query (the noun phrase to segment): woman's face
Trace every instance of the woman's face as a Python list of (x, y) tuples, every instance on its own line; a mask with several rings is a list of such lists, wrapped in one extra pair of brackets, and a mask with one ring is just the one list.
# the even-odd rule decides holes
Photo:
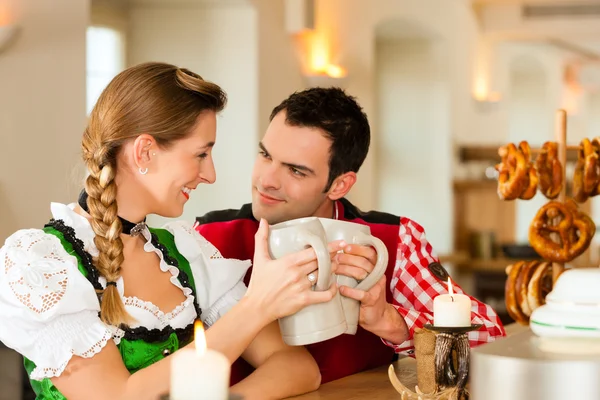
[(137, 173), (137, 178), (144, 190), (146, 199), (141, 198), (140, 201), (146, 204), (148, 212), (171, 218), (180, 216), (183, 212), (183, 207), (200, 183), (206, 183), (211, 184), (215, 182), (216, 176), (212, 156), (212, 151), (216, 138), (216, 113), (212, 111), (204, 111), (199, 115), (196, 123), (187, 137), (173, 143), (167, 148), (162, 148), (153, 143), (148, 153), (149, 160), (147, 164), (148, 172), (144, 174)]

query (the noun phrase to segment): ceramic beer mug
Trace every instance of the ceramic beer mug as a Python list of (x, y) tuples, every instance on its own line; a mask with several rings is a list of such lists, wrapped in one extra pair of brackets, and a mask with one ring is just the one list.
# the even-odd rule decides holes
[[(327, 218), (318, 218), (325, 229), (327, 242), (342, 240), (349, 244), (361, 245), (374, 247), (377, 254), (377, 260), (374, 269), (366, 278), (359, 282), (353, 278), (347, 276), (339, 275), (337, 277), (338, 286), (346, 286), (365, 291), (370, 290), (381, 278), (386, 272), (388, 261), (388, 255), (387, 248), (381, 240), (371, 235), (370, 228), (366, 225), (359, 224)], [(342, 303), (348, 328), (345, 333), (350, 334), (355, 334), (357, 330), (359, 316), (360, 302), (356, 300), (342, 296)]]
[[(312, 247), (317, 255), (318, 271), (317, 280), (312, 290), (322, 291), (328, 289), (334, 278), (331, 272), (331, 259), (328, 251), (326, 235), (322, 225), (317, 217), (309, 217), (284, 222), (270, 226), (268, 246), (271, 257), (275, 259)], [(334, 298), (328, 302), (310, 305), (292, 315), (278, 319), (284, 342), (290, 345), (305, 345), (326, 340), (344, 333), (347, 328), (344, 311), (341, 302), (341, 296), (338, 292)]]

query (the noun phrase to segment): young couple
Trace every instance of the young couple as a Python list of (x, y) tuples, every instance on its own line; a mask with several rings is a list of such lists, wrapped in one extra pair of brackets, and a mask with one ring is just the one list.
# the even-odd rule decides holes
[[(169, 355), (181, 348), (193, 346), (193, 323), (198, 317), (205, 323), (208, 347), (223, 352), (232, 364), (232, 390), (247, 399), (277, 399), (315, 390), (321, 383), (392, 361), (394, 353), (412, 354), (414, 329), (432, 321), (433, 296), (447, 292), (446, 275), (419, 225), (408, 219), (378, 212), (362, 213), (345, 198), (368, 151), (371, 134), (367, 118), (355, 100), (339, 89), (316, 88), (293, 94), (273, 110), (269, 127), (260, 144), (252, 179), (252, 203), (237, 210), (216, 211), (199, 218), (195, 228), (188, 222), (172, 222), (158, 230), (144, 224), (147, 214), (176, 218), (198, 185), (216, 180), (211, 151), (216, 141), (216, 116), (225, 106), (226, 96), (221, 88), (186, 69), (162, 63), (144, 63), (121, 72), (104, 90), (90, 116), (82, 141), (83, 158), (89, 173), (79, 200), (71, 204), (51, 203), (52, 219), (41, 229), (21, 229), (9, 237), (0, 251), (0, 340), (23, 355), (31, 383), (39, 399), (155, 399), (169, 390)], [(316, 256), (312, 248), (274, 261), (267, 251), (268, 224), (306, 216), (336, 218), (369, 225), (373, 234), (386, 243), (390, 257), (386, 276), (368, 292), (332, 285), (328, 291), (313, 291), (309, 275), (317, 269)], [(337, 292), (360, 301), (360, 326), (356, 335), (345, 335), (306, 347), (289, 347), (282, 341), (277, 319), (294, 313), (310, 304), (329, 301)], [(336, 273), (362, 280), (372, 269), (377, 255), (371, 248), (336, 242), (329, 244)], [(469, 335), (473, 346), (505, 335), (500, 320), (490, 307), (472, 298), (472, 321), (484, 326)]]

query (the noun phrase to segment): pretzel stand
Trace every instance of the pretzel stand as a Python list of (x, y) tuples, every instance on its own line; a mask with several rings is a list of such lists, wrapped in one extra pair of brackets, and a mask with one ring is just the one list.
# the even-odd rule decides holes
[[(562, 181), (564, 182), (563, 186), (558, 198), (558, 202), (564, 203), (566, 199), (566, 173), (567, 151), (567, 118), (565, 110), (558, 110), (556, 114), (555, 129), (555, 138), (558, 144), (558, 151), (560, 163), (563, 167), (562, 171), (563, 175)], [(554, 262), (552, 266), (552, 278), (553, 284), (555, 284), (559, 276), (564, 270), (564, 264), (560, 263)]]
[[(543, 238), (545, 246), (531, 244), (545, 260), (523, 261), (517, 262), (507, 268), (506, 301), (509, 312), (513, 318), (523, 326), (521, 331), (503, 339), (472, 349), (469, 383), (472, 400), (481, 400), (526, 400), (591, 399), (600, 399), (600, 295), (596, 284), (600, 285), (600, 268), (565, 269), (565, 263), (580, 255), (589, 245), (596, 226), (587, 215), (579, 210), (574, 202), (567, 197), (565, 168), (567, 151), (566, 114), (564, 110), (558, 110), (555, 122), (555, 136), (562, 173), (562, 187), (557, 197), (554, 191), (548, 203), (539, 210), (530, 228), (530, 240)], [(593, 192), (590, 184), (583, 185), (583, 161), (579, 159), (574, 180), (579, 179), (577, 189), (574, 181), (574, 199), (581, 203), (589, 195), (577, 196), (577, 190), (587, 186), (590, 196), (596, 195), (600, 177), (600, 164), (597, 153), (589, 161), (594, 167), (586, 177), (597, 175)], [(547, 282), (552, 286), (545, 292), (531, 293), (531, 288), (536, 286), (531, 281), (538, 271), (545, 271)], [(565, 248), (565, 237), (578, 245), (577, 251), (552, 252), (548, 249)], [(558, 229), (559, 224), (567, 225), (573, 230), (566, 234)], [(538, 228), (545, 231), (536, 236)], [(591, 142), (585, 139), (587, 146)], [(579, 226), (573, 223), (577, 219)], [(542, 172), (538, 167), (537, 174)]]

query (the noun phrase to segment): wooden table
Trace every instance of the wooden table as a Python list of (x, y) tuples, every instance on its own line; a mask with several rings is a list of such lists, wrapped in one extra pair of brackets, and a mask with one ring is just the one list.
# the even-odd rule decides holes
[[(319, 399), (328, 400), (398, 400), (401, 396), (393, 387), (388, 378), (388, 372), (389, 364), (378, 368), (362, 372), (337, 380), (324, 384), (316, 391), (303, 395), (290, 398), (296, 400), (315, 400)], [(417, 383), (416, 374), (416, 361), (410, 357), (404, 357), (393, 364), (397, 375), (403, 384), (408, 388), (413, 390)], [(528, 327), (514, 323), (509, 325), (505, 326), (507, 336), (528, 329)]]
[[(337, 400), (398, 400), (401, 396), (393, 387), (388, 377), (388, 372), (389, 364), (378, 368), (356, 374), (324, 384), (316, 391), (303, 395), (290, 398), (296, 400), (314, 400), (318, 399)], [(394, 363), (394, 367), (399, 378), (408, 387), (413, 389), (416, 384), (416, 362), (413, 358), (405, 357)]]

